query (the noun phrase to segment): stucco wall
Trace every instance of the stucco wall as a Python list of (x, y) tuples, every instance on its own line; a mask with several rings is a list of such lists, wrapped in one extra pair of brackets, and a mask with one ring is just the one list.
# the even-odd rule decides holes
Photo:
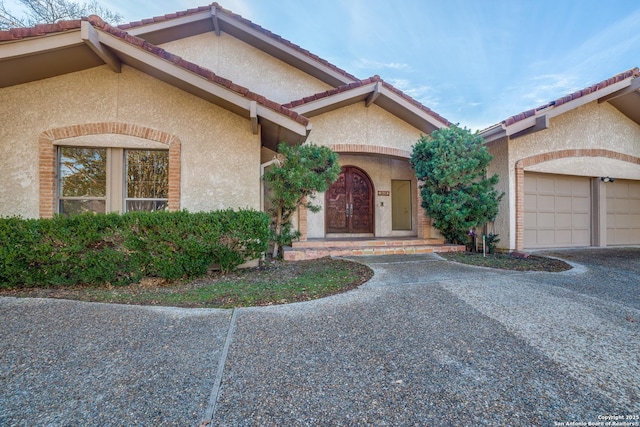
[[(568, 149), (584, 148), (604, 149), (640, 157), (640, 126), (625, 116), (608, 103), (599, 104), (594, 101), (550, 120), (550, 128), (545, 130), (510, 141), (510, 171), (518, 160), (538, 154)], [(638, 167), (627, 163), (610, 159), (604, 161), (598, 158), (565, 158), (532, 166), (525, 170), (583, 176), (612, 176), (620, 178), (638, 179)]]
[[(366, 156), (359, 156), (343, 154), (339, 158), (340, 166), (355, 166), (365, 171), (372, 180), (374, 194), (375, 226), (374, 230), (377, 237), (390, 236), (417, 235), (417, 206), (412, 202), (412, 217), (413, 231), (392, 231), (391, 210), (391, 196), (378, 196), (378, 191), (391, 191), (391, 179), (412, 180), (412, 195), (415, 199), (417, 186), (415, 176), (409, 166), (408, 161), (398, 160), (389, 158)], [(325, 237), (324, 219), (325, 215), (324, 210), (324, 193), (320, 193), (315, 202), (323, 208), (319, 213), (308, 212), (308, 238), (320, 238)]]
[(166, 50), (207, 68), (219, 75), (277, 102), (282, 104), (331, 89), (330, 86), (275, 58), (225, 33), (217, 36), (212, 32), (173, 41), (160, 46)]
[(413, 146), (419, 139), (422, 132), (376, 105), (365, 107), (364, 103), (357, 103), (312, 118), (313, 129), (308, 139), (319, 145), (348, 144), (358, 144), (371, 146), (390, 147), (411, 152)]
[[(26, 217), (38, 217), (38, 136), (46, 130), (83, 123), (104, 122), (120, 122), (136, 124), (176, 135), (182, 142), (181, 207), (193, 211), (246, 207), (258, 209), (260, 205), (259, 188), (260, 141), (258, 136), (252, 134), (250, 124), (247, 120), (126, 66), (119, 75), (105, 66), (22, 85), (0, 89), (0, 146), (3, 154), (0, 159), (0, 216), (20, 215)], [(104, 135), (104, 145), (109, 146), (112, 137), (115, 145), (126, 144), (125, 137)], [(87, 139), (87, 143), (95, 144), (96, 136)], [(73, 144), (82, 144), (81, 140), (74, 138)]]
[[(516, 180), (515, 165), (519, 160), (538, 155), (565, 150), (582, 149), (602, 149), (634, 156), (640, 156), (640, 126), (625, 116), (614, 107), (607, 103), (600, 104), (595, 101), (551, 119), (548, 129), (508, 141), (508, 170), (501, 172), (501, 180), (508, 179), (508, 187), (509, 209), (501, 212), (496, 223), (508, 222), (508, 227), (501, 225), (496, 231), (509, 229), (509, 240), (511, 249), (515, 248), (516, 220), (515, 202), (516, 198)], [(640, 168), (636, 165), (616, 159), (597, 157), (567, 157), (539, 163), (526, 167), (525, 171), (594, 177), (603, 176), (628, 179), (640, 179)], [(496, 159), (496, 169), (503, 170), (504, 160)]]
[(509, 196), (513, 190), (509, 184), (509, 172), (508, 168), (509, 162), (509, 153), (507, 139), (503, 138), (488, 145), (489, 152), (494, 156), (487, 170), (487, 175), (492, 176), (497, 173), (499, 177), (498, 183), (495, 187), (499, 194), (505, 193), (499, 205), (499, 212), (494, 222), (489, 224), (487, 232), (497, 234), (500, 241), (497, 247), (509, 249), (510, 245), (510, 240), (512, 235), (509, 222), (510, 213), (514, 208), (514, 198)]
[[(379, 155), (360, 155), (341, 153), (339, 161), (342, 166), (356, 166), (365, 171), (372, 180), (374, 188), (375, 224), (375, 235), (379, 237), (411, 235), (415, 236), (417, 232), (417, 187), (415, 175), (408, 161)], [(362, 102), (317, 116), (312, 118), (313, 128), (308, 140), (319, 145), (353, 144), (374, 147), (389, 147), (404, 150), (410, 153), (412, 145), (416, 143), (420, 136), (420, 131), (377, 106), (365, 107)], [(412, 219), (413, 231), (393, 231), (391, 218), (392, 206), (391, 196), (378, 196), (378, 191), (391, 191), (391, 182), (395, 179), (412, 181)], [(308, 213), (308, 237), (313, 238), (325, 237), (324, 218), (324, 209), (320, 213)], [(318, 194), (317, 202), (324, 207), (324, 194)]]

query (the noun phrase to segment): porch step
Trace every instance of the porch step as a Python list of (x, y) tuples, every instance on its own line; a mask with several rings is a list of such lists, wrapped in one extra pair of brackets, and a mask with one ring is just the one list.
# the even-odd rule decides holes
[(296, 261), (314, 259), (330, 256), (356, 256), (389, 255), (418, 254), (441, 252), (456, 252), (465, 250), (464, 245), (454, 245), (444, 244), (444, 240), (436, 239), (396, 238), (357, 238), (349, 239), (331, 238), (329, 239), (310, 239), (306, 241), (294, 242), (292, 246), (284, 248), (284, 259), (288, 261)]

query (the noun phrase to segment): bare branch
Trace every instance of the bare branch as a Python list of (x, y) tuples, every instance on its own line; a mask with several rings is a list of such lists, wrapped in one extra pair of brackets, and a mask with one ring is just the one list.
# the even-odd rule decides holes
[(0, 0), (0, 30), (4, 30), (12, 28), (32, 26), (43, 23), (53, 23), (63, 20), (79, 19), (92, 14), (96, 14), (106, 21), (114, 25), (123, 21), (123, 16), (116, 12), (110, 10), (99, 4), (97, 0), (81, 3), (69, 0), (18, 0), (23, 7), (22, 11), (9, 11), (2, 0)]

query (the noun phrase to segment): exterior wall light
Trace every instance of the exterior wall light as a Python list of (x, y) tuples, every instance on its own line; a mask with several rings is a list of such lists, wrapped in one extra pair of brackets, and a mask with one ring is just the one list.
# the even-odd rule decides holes
[(615, 178), (607, 177), (601, 177), (600, 179), (601, 181), (606, 183), (610, 182), (614, 182), (615, 180)]

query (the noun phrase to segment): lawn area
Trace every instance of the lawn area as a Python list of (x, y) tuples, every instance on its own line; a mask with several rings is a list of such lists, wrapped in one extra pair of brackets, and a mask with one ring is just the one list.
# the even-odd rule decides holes
[(37, 288), (21, 289), (0, 292), (3, 296), (55, 298), (111, 303), (206, 308), (225, 308), (272, 305), (311, 300), (350, 290), (369, 280), (374, 273), (370, 268), (361, 264), (339, 259), (323, 258), (318, 260), (291, 262), (271, 262), (257, 268), (241, 269), (225, 275), (213, 273), (189, 282), (170, 281), (148, 278), (138, 283), (125, 286), (76, 287), (63, 287), (43, 289)]
[[(225, 275), (216, 271), (192, 281), (171, 281), (154, 278), (147, 278), (138, 283), (122, 286), (81, 286), (46, 288), (31, 288), (0, 291), (0, 296), (56, 298), (96, 302), (143, 305), (201, 308), (226, 308), (273, 305), (312, 300), (347, 291), (355, 288), (369, 280), (374, 272), (366, 265), (342, 259), (323, 258), (314, 260), (293, 262), (273, 261), (258, 267), (238, 270)], [(520, 258), (504, 254), (489, 254), (485, 257), (480, 253), (442, 253), (438, 255), (448, 260), (460, 263), (493, 268), (522, 271), (543, 271), (556, 272), (568, 270), (571, 266), (560, 260), (536, 256)]]

